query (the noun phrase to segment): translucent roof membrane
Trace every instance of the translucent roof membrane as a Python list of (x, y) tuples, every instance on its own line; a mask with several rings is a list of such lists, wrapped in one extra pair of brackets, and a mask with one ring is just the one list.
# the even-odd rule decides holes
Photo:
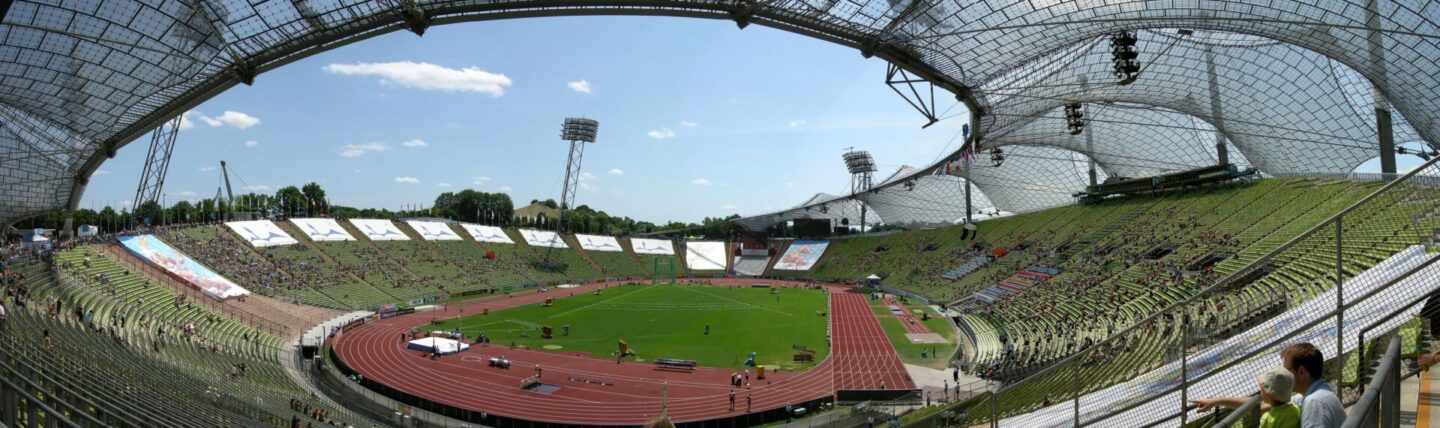
[[(927, 174), (916, 168), (904, 166), (873, 186), (871, 191), (838, 196), (821, 193), (794, 207), (776, 212), (743, 218), (737, 221), (750, 230), (760, 230), (775, 224), (796, 219), (827, 219), (857, 226), (861, 223), (860, 204), (869, 208), (864, 220), (869, 226), (882, 223), (900, 226), (918, 227), (953, 224), (965, 217), (964, 179), (952, 176)], [(972, 187), (972, 202), (976, 210), (994, 211), (995, 207), (979, 188)]]
[[(1061, 200), (1046, 189), (1030, 196), (1000, 195), (1001, 188), (1057, 189), (1053, 171), (1028, 170), (1023, 156), (1056, 157), (1060, 151), (1096, 160), (1102, 171), (1124, 176), (1203, 164), (1215, 151), (1204, 129), (1220, 129), (1232, 156), (1265, 172), (1345, 172), (1378, 154), (1372, 112), (1377, 92), (1395, 114), (1396, 142), (1440, 142), (1440, 138), (1440, 0), (1379, 1), (1363, 0), (1285, 1), (1263, 0), (1144, 1), (804, 0), (688, 0), (555, 2), (474, 0), (110, 1), (75, 2), (15, 0), (0, 25), (0, 190), (0, 223), (77, 204), (91, 173), (119, 148), (190, 107), (262, 72), (348, 42), (402, 29), (422, 33), (428, 25), (531, 16), (589, 14), (666, 15), (726, 19), (769, 26), (856, 47), (904, 65), (950, 88), (967, 87), (981, 115), (976, 131), (984, 148), (1014, 146), (1017, 158), (987, 175), (1026, 178), (1016, 183), (975, 181), (1001, 210), (1022, 210)], [(954, 195), (933, 194), (934, 198), (909, 197), (910, 202), (870, 200), (880, 216), (919, 223), (952, 216)], [(1136, 30), (1142, 72), (1136, 83), (1117, 87), (1110, 72), (1109, 36), (1119, 30)], [(1083, 143), (1052, 133), (1060, 105), (1080, 101), (1094, 117), (1092, 139)], [(943, 164), (919, 168), (913, 178), (943, 169)], [(910, 204), (933, 199), (923, 210)]]

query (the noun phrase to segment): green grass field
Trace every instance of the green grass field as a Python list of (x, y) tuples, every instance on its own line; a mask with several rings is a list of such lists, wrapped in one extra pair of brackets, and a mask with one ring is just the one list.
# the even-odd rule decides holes
[[(869, 300), (872, 310), (904, 363), (914, 365), (944, 370), (948, 365), (950, 357), (958, 346), (954, 330), (947, 319), (930, 307), (916, 304), (902, 305), (908, 310), (920, 317), (922, 313), (929, 313), (931, 318), (923, 322), (931, 332), (939, 334), (948, 343), (940, 344), (912, 344), (905, 334), (905, 328), (895, 316), (891, 314), (883, 300)], [(928, 356), (927, 350), (938, 350), (938, 356)], [(928, 357), (921, 357), (923, 352)]]
[[(570, 296), (566, 290), (551, 291), (556, 298), (552, 307), (535, 304), (442, 322), (438, 329), (450, 330), (459, 325), (469, 338), (482, 331), (496, 344), (515, 344), (533, 349), (560, 352), (583, 352), (599, 358), (613, 358), (619, 340), (624, 339), (635, 354), (635, 361), (648, 361), (658, 358), (694, 359), (701, 366), (739, 368), (751, 350), (756, 352), (758, 364), (797, 370), (810, 368), (814, 363), (794, 363), (792, 344), (800, 344), (816, 351), (815, 363), (821, 361), (828, 355), (825, 339), (827, 318), (816, 314), (827, 310), (827, 294), (816, 290), (782, 289), (775, 295), (765, 288), (724, 287), (693, 285), (630, 285), (605, 289), (602, 295), (587, 293)], [(554, 327), (555, 338), (542, 339), (540, 327), (545, 325)], [(568, 337), (563, 332), (563, 325), (571, 325)], [(704, 334), (706, 325), (710, 326), (710, 335)]]

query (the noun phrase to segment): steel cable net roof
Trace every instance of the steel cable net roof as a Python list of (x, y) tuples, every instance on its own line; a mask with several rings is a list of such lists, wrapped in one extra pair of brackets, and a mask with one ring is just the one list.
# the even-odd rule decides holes
[[(726, 19), (778, 28), (854, 47), (880, 57), (961, 95), (981, 114), (975, 132), (984, 147), (1016, 145), (1003, 167), (974, 175), (975, 182), (1003, 210), (1015, 212), (1061, 200), (1046, 193), (1030, 197), (997, 194), (1062, 184), (1041, 171), (1042, 159), (1083, 146), (1044, 133), (1044, 118), (1065, 102), (1083, 102), (1094, 115), (1093, 159), (1119, 176), (1204, 162), (1206, 126), (1219, 128), (1236, 150), (1230, 152), (1266, 172), (1342, 172), (1375, 155), (1371, 83), (1395, 110), (1396, 140), (1440, 140), (1440, 0), (1333, 0), (1298, 2), (1265, 0), (1175, 1), (752, 0), (436, 1), (414, 0), (329, 0), (255, 1), (227, 0), (70, 2), (15, 0), (0, 23), (0, 203), (0, 223), (76, 205), (93, 171), (119, 148), (171, 118), (240, 82), (252, 82), (256, 74), (349, 42), (399, 30), (422, 33), (429, 25), (516, 17), (587, 14), (666, 15)], [(1106, 38), (1118, 30), (1137, 30), (1142, 76), (1129, 86), (1111, 85)], [(1105, 129), (1104, 117), (1133, 124), (1184, 124), (1175, 114), (1193, 115), (1191, 130), (1127, 132), (1142, 125)], [(877, 200), (874, 209), (902, 219), (922, 218), (920, 209), (882, 208)], [(1124, 103), (1137, 111), (1121, 113), (1093, 106), (1106, 102)], [(943, 163), (918, 169), (911, 179), (945, 169)], [(1020, 182), (987, 183), (988, 177), (1022, 177)], [(1176, 28), (1195, 30), (1192, 36), (1178, 36)]]
[[(821, 193), (790, 209), (738, 219), (738, 223), (750, 230), (760, 230), (775, 224), (798, 219), (825, 219), (856, 226), (861, 224), (860, 203), (869, 208), (864, 220), (867, 225), (886, 224), (911, 227), (919, 227), (951, 224), (965, 217), (964, 179), (943, 175), (925, 175), (917, 168), (903, 166), (882, 181), (872, 186), (872, 191), (840, 196)], [(976, 210), (995, 211), (995, 207), (978, 188), (972, 187), (972, 203)]]

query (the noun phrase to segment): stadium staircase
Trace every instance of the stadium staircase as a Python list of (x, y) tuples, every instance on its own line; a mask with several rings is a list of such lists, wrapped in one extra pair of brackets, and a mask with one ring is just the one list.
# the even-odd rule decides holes
[(1140, 206), (1131, 209), (1100, 228), (1092, 231), (1073, 243), (1063, 251), (1056, 255), (1059, 260), (1067, 260), (1079, 253), (1089, 249), (1098, 241), (1109, 236), (1142, 215), (1148, 210), (1149, 206)]
[(542, 284), (555, 284), (598, 279), (604, 277), (600, 270), (576, 250), (577, 246), (571, 247), (569, 243), (563, 248), (541, 247), (529, 246), (517, 230), (506, 229), (507, 233), (516, 244), (525, 248), (518, 249), (522, 253), (528, 253), (530, 260), (547, 260), (556, 261), (564, 265), (565, 269), (559, 272), (531, 269), (531, 276)]
[(645, 273), (651, 277), (656, 275), (655, 269), (658, 264), (661, 270), (660, 275), (667, 275), (671, 274), (669, 266), (673, 266), (673, 271), (674, 275), (682, 277), (689, 274), (688, 268), (683, 259), (684, 247), (671, 241), (675, 254), (671, 255), (640, 254), (634, 251), (633, 241), (628, 238), (623, 238), (622, 244), (626, 249), (627, 252), (632, 254), (638, 261)]
[(565, 235), (566, 242), (575, 251), (583, 255), (604, 278), (621, 278), (642, 277), (646, 275), (647, 270), (641, 267), (632, 254), (627, 254), (622, 243), (622, 251), (617, 252), (584, 250), (579, 244), (578, 239), (575, 235)]
[[(391, 284), (392, 290), (423, 281), (422, 276), (409, 269), (401, 258), (393, 257), (389, 254), (408, 250), (411, 256), (420, 256), (411, 245), (415, 242), (411, 240), (399, 241), (374, 241), (364, 234), (351, 222), (342, 220), (336, 222), (356, 240), (342, 243), (341, 246), (349, 247), (351, 254), (339, 256), (336, 258), (354, 257), (359, 259), (360, 263), (355, 263), (351, 266), (364, 266), (367, 273), (366, 280), (373, 283)], [(410, 293), (399, 291), (394, 294), (404, 297)], [(424, 291), (438, 294), (439, 289)], [(380, 248), (383, 244), (388, 248)]]
[(767, 256), (745, 256), (743, 255), (734, 257), (733, 271), (736, 275), (747, 276), (760, 276), (764, 274), (770, 263), (771, 257)]
[(306, 270), (309, 276), (324, 282), (325, 294), (344, 304), (344, 309), (373, 309), (380, 304), (393, 303), (401, 299), (390, 292), (381, 284), (372, 284), (325, 250), (322, 246), (344, 244), (344, 242), (331, 242), (319, 243), (310, 240), (307, 235), (287, 221), (276, 221), (275, 224), (298, 241), (298, 245), (271, 247), (277, 263), (290, 270), (293, 276), (295, 270)]
[(981, 255), (973, 257), (965, 263), (940, 275), (944, 279), (957, 280), (987, 265), (995, 260), (995, 256), (991, 255)]
[(113, 261), (127, 271), (134, 274), (134, 278), (143, 277), (149, 284), (167, 287), (174, 293), (185, 295), (187, 299), (198, 302), (224, 314), (229, 318), (243, 322), (255, 328), (288, 340), (298, 338), (301, 333), (312, 326), (341, 314), (337, 311), (318, 307), (283, 303), (261, 295), (252, 294), (244, 299), (231, 299), (216, 301), (187, 284), (169, 275), (163, 270), (141, 259), (113, 244), (100, 244), (92, 247), (98, 249), (105, 255), (107, 261)]
[[(232, 259), (226, 261), (214, 260), (205, 264), (233, 281), (239, 278), (242, 283), (256, 288), (249, 288), (252, 292), (258, 289), (264, 290), (270, 288), (255, 281), (246, 281), (250, 275), (246, 275), (240, 272), (224, 272), (233, 263), (237, 262), (272, 269), (281, 275), (283, 284), (288, 286), (275, 294), (288, 300), (300, 299), (299, 303), (321, 307), (345, 309), (347, 306), (328, 294), (326, 290), (316, 284), (298, 279), (294, 273), (277, 264), (271, 254), (249, 245), (247, 241), (227, 227), (216, 225), (201, 225), (193, 227), (180, 228), (178, 232), (203, 245), (207, 244), (227, 248), (240, 248), (247, 256), (241, 256), (234, 251), (229, 251)], [(198, 248), (185, 248), (186, 254), (197, 260), (209, 259), (210, 254)], [(305, 236), (291, 236), (298, 241), (306, 239)], [(181, 246), (189, 245), (189, 241), (179, 240)], [(289, 295), (293, 291), (298, 295)]]
[[(463, 230), (456, 230), (457, 234), (463, 239), (459, 241), (435, 241), (431, 243), (440, 253), (458, 267), (461, 271), (473, 276), (485, 287), (500, 290), (508, 290), (516, 286), (539, 282), (528, 275), (528, 258), (522, 256), (515, 244), (493, 243), (484, 243), (477, 241)], [(486, 256), (493, 253), (493, 258)]]
[(770, 243), (771, 248), (775, 251), (776, 256), (770, 259), (761, 276), (775, 276), (775, 271), (774, 266), (778, 263), (779, 259), (784, 256), (793, 242), (792, 240), (784, 240), (777, 243)]

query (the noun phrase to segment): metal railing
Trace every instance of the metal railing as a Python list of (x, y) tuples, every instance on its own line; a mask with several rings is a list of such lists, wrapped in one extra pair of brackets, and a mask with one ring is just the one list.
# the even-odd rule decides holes
[[(1263, 233), (1229, 261), (1215, 268), (1224, 275), (1215, 282), (1195, 284), (1185, 298), (1157, 309), (1144, 308), (1142, 318), (1093, 345), (1068, 355), (1032, 375), (1011, 382), (997, 393), (944, 408), (969, 415), (966, 424), (986, 423), (997, 427), (1002, 419), (1014, 417), (1015, 425), (1140, 426), (1161, 421), (1183, 424), (1198, 416), (1184, 407), (1191, 398), (1251, 393), (1252, 361), (1278, 362), (1279, 350), (1294, 342), (1313, 341), (1328, 356), (1332, 382), (1346, 388), (1354, 383), (1342, 374), (1351, 348), (1363, 350), (1366, 333), (1388, 333), (1419, 307), (1402, 303), (1434, 290), (1419, 290), (1417, 283), (1440, 284), (1440, 274), (1429, 269), (1440, 246), (1440, 159), (1434, 159), (1383, 185), (1352, 181), (1327, 182), (1297, 181), (1280, 184), (1296, 187), (1352, 186), (1359, 191), (1375, 185), (1380, 188), (1359, 199), (1341, 192), (1312, 192), (1330, 196), (1322, 201), (1304, 191), (1293, 203), (1306, 203), (1306, 214)], [(1263, 313), (1263, 303), (1285, 296), (1293, 303), (1284, 313)], [(928, 417), (913, 421), (910, 426), (945, 425)], [(1219, 335), (1221, 331), (1244, 335), (1244, 341)], [(1268, 273), (1249, 275), (1260, 266), (1268, 266)], [(1283, 328), (1254, 329), (1283, 321)], [(1379, 312), (1391, 312), (1391, 318), (1375, 318)], [(1402, 282), (1413, 287), (1389, 289)], [(1279, 236), (1295, 236), (1279, 244)]]
[(1380, 358), (1374, 379), (1369, 384), (1362, 396), (1352, 408), (1343, 427), (1348, 428), (1371, 427), (1381, 426), (1386, 427), (1400, 427), (1400, 392), (1401, 374), (1400, 359), (1401, 337), (1395, 334), (1390, 340), (1385, 354)]
[(1225, 428), (1233, 426), (1237, 423), (1241, 423), (1241, 426), (1248, 427), (1258, 426), (1260, 416), (1261, 398), (1258, 394), (1248, 399), (1240, 406), (1214, 425), (1215, 428)]
[[(114, 244), (102, 244), (97, 247), (109, 256), (108, 259), (137, 274), (144, 276), (156, 286), (163, 287), (184, 295), (187, 302), (195, 302), (229, 318), (281, 337), (288, 337), (290, 333), (290, 326), (267, 319), (263, 316), (223, 301), (218, 301), (175, 278), (162, 273), (160, 268), (138, 260), (134, 255)], [(170, 287), (165, 284), (179, 284), (179, 287)]]

